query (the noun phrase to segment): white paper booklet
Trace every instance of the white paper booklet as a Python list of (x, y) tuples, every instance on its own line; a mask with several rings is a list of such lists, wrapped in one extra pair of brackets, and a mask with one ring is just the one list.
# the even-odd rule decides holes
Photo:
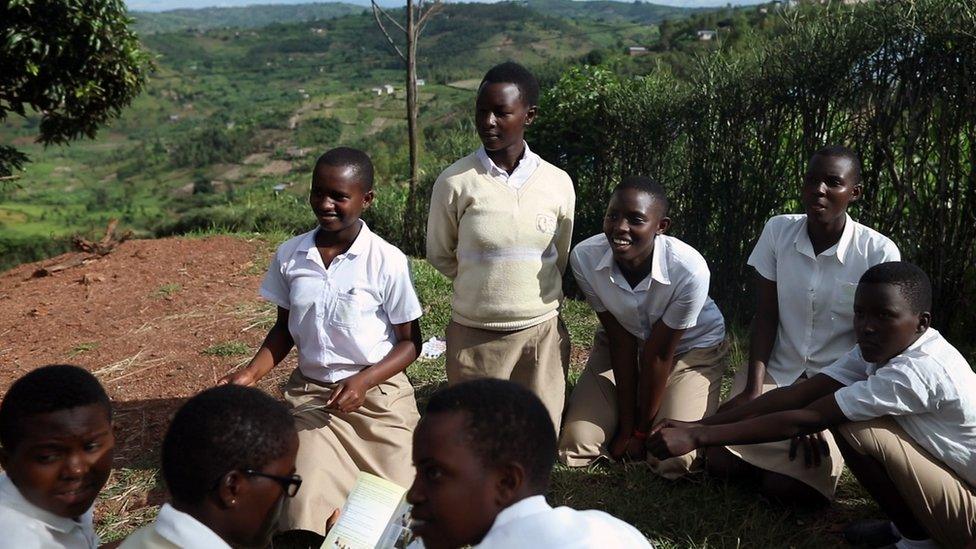
[(410, 514), (410, 505), (405, 501), (406, 489), (394, 483), (371, 474), (360, 471), (355, 485), (341, 511), (339, 520), (327, 534), (321, 549), (398, 549), (402, 548), (423, 549), (421, 540), (414, 540), (409, 528)]

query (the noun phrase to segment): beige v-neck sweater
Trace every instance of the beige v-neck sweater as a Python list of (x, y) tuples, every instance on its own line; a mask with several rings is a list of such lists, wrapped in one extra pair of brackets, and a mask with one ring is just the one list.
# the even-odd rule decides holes
[(575, 193), (571, 179), (564, 171), (544, 161), (518, 191), (490, 177), (474, 153), (457, 161), (440, 175), (433, 188), (427, 228), (427, 258), (434, 267), (454, 281), (453, 320), (464, 326), (497, 331), (512, 331), (534, 326), (557, 315), (562, 296), (562, 274), (566, 268), (572, 233), (575, 202)]

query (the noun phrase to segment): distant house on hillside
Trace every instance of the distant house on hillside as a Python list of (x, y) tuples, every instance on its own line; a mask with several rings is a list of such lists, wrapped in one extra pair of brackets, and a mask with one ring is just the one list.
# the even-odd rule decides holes
[(625, 53), (630, 56), (637, 56), (648, 55), (650, 52), (648, 48), (644, 46), (630, 46), (625, 49)]
[(416, 83), (418, 87), (421, 86), (425, 86), (426, 82), (425, 83), (425, 79), (417, 79)]
[(393, 86), (389, 84), (385, 84), (383, 87), (384, 92), (388, 95), (392, 95), (394, 92), (394, 88)]
[(310, 29), (313, 34), (320, 35), (320, 36), (326, 34), (326, 29), (322, 28), (312, 28)]
[(698, 30), (696, 34), (699, 41), (710, 41), (715, 40), (717, 36), (717, 32), (714, 30)]

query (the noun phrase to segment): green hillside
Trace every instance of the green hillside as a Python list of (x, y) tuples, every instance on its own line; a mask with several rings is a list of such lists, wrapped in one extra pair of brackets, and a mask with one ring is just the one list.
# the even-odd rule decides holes
[(663, 20), (684, 17), (697, 12), (706, 11), (701, 9), (675, 7), (643, 2), (620, 2), (601, 0), (580, 1), (576, 0), (525, 0), (524, 5), (541, 13), (554, 16), (576, 19), (590, 19), (600, 22), (626, 22), (648, 24), (658, 23)]
[[(0, 142), (11, 142), (32, 157), (15, 185), (0, 187), (0, 268), (61, 250), (70, 234), (97, 232), (111, 218), (119, 218), (123, 226), (148, 236), (217, 226), (243, 230), (272, 225), (290, 230), (306, 222), (302, 193), (312, 155), (340, 142), (365, 148), (374, 158), (382, 184), (402, 181), (407, 166), (402, 67), (369, 14), (360, 9), (348, 16), (300, 23), (277, 23), (260, 28), (191, 30), (144, 34), (142, 43), (154, 54), (158, 68), (145, 92), (95, 139), (47, 149), (32, 143), (38, 120), (13, 117), (0, 126)], [(464, 81), (479, 78), (489, 66), (509, 58), (525, 63), (550, 80), (593, 52), (622, 52), (620, 45), (655, 41), (655, 26), (605, 22), (594, 28), (591, 20), (574, 20), (541, 13), (520, 4), (450, 4), (428, 25), (420, 48), (421, 122), (425, 130), (425, 161), (434, 172), (446, 159), (477, 144), (467, 115), (472, 97)], [(394, 185), (374, 209), (397, 215), (398, 188)], [(271, 186), (293, 184), (271, 204)], [(377, 95), (373, 88), (393, 84), (396, 93)], [(265, 6), (242, 10), (263, 13)]]
[(203, 30), (218, 28), (259, 28), (274, 23), (290, 23), (329, 19), (362, 12), (365, 7), (339, 2), (291, 5), (256, 5), (244, 7), (211, 7), (196, 9), (181, 9), (162, 12), (132, 12), (135, 22), (134, 28), (141, 35), (184, 30), (188, 29)]

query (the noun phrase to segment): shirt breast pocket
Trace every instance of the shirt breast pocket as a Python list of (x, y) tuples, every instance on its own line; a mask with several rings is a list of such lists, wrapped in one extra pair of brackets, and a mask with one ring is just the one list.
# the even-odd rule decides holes
[(357, 288), (353, 288), (346, 292), (341, 292), (337, 296), (333, 317), (333, 323), (336, 327), (355, 329), (360, 325), (363, 318), (374, 315), (379, 305), (378, 299), (369, 292)]
[(851, 282), (846, 280), (838, 279), (836, 285), (833, 299), (830, 308), (832, 321), (843, 325), (838, 327), (841, 331), (852, 330), (854, 298), (857, 286), (857, 282)]

